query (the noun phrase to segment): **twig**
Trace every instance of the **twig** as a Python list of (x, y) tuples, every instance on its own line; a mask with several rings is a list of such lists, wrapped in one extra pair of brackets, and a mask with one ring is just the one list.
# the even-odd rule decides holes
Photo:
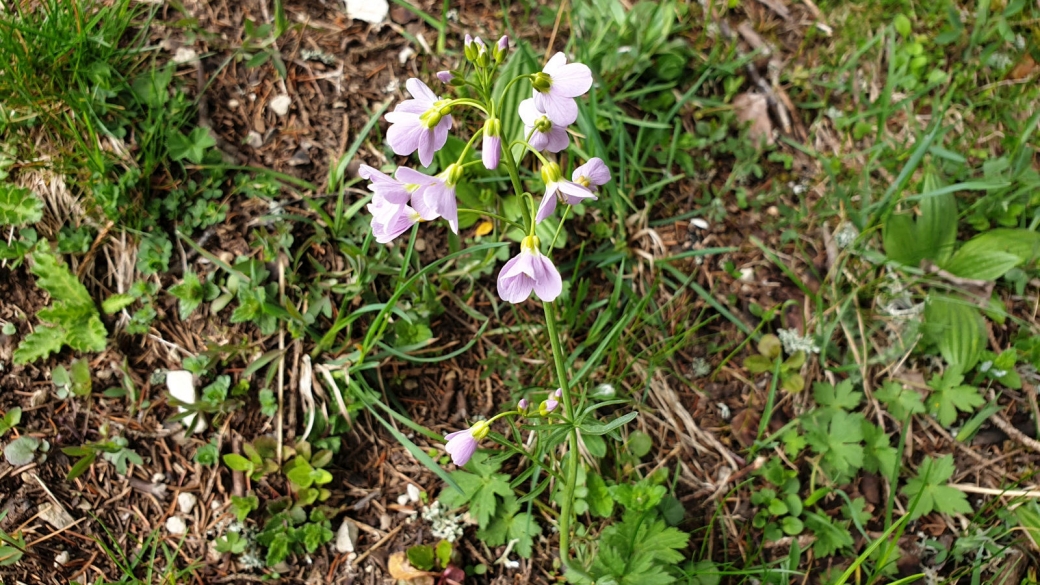
[(996, 496), (1015, 497), (1040, 498), (1040, 489), (1030, 489), (1026, 490), (986, 488), (969, 484), (948, 484), (948, 487), (954, 488), (966, 493), (970, 493)]
[(990, 417), (990, 421), (1010, 438), (1019, 442), (1034, 451), (1040, 452), (1040, 442), (1030, 437), (1016, 428), (1008, 421), (996, 413)]
[(352, 564), (355, 566), (359, 566), (362, 561), (373, 552), (387, 542), (404, 528), (404, 524), (401, 524), (387, 534), (354, 560)]

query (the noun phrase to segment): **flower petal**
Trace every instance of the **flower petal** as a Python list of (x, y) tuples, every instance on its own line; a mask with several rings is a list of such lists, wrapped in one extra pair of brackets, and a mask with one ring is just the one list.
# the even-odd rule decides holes
[(409, 167), (399, 167), (395, 172), (395, 178), (405, 184), (422, 185), (432, 184), (437, 179), (429, 175), (427, 175)]
[(541, 151), (546, 149), (550, 142), (550, 135), (537, 131), (531, 126), (525, 126), (525, 136), (530, 134), (531, 138), (529, 142), (530, 146), (537, 151)]
[(387, 131), (387, 140), (396, 155), (407, 156), (414, 152), (419, 147), (420, 137), (424, 130), (418, 122), (418, 118), (415, 118), (415, 123), (403, 122), (392, 124)]
[(520, 102), (518, 108), (518, 112), (524, 124), (528, 126), (534, 126), (537, 120), (545, 114), (538, 109), (533, 98), (529, 98)]
[(576, 121), (578, 114), (578, 106), (573, 98), (565, 97), (558, 94), (535, 92), (534, 98), (536, 106), (545, 111), (545, 115), (556, 125), (561, 126), (568, 126)]
[(424, 101), (428, 103), (425, 109), (428, 109), (434, 102), (438, 101), (438, 97), (427, 85), (417, 78), (409, 78), (406, 82), (406, 87), (410, 94), (418, 101)]
[(563, 193), (565, 202), (571, 205), (575, 205), (586, 199), (597, 200), (596, 195), (591, 191), (583, 186), (567, 180), (561, 180), (559, 183), (559, 190)]
[(582, 63), (571, 63), (561, 67), (551, 74), (552, 79), (550, 93), (559, 94), (565, 97), (575, 98), (585, 94), (591, 87), (593, 80), (590, 68)]
[(507, 277), (512, 277), (520, 275), (524, 275), (534, 279), (535, 273), (533, 262), (533, 253), (522, 251), (505, 265), (502, 272)]
[(557, 200), (556, 194), (559, 188), (557, 183), (548, 186), (539, 206), (536, 216), (536, 222), (541, 222), (552, 214), (556, 208)]
[(454, 464), (458, 466), (462, 466), (466, 464), (475, 452), (477, 448), (477, 441), (468, 430), (450, 434), (445, 449), (451, 457)]
[(543, 72), (548, 74), (551, 76), (562, 67), (566, 65), (567, 61), (565, 54), (562, 52), (556, 52), (543, 67)]
[(548, 257), (538, 253), (533, 260), (533, 264), (535, 271), (535, 276), (534, 291), (540, 300), (547, 302), (552, 302), (562, 293), (562, 279), (559, 272)]
[(609, 169), (602, 159), (595, 157), (590, 159), (583, 165), (574, 170), (572, 176), (573, 180), (577, 182), (582, 177), (587, 178), (592, 185), (600, 186), (608, 183), (611, 179), (611, 174)]
[(501, 138), (498, 136), (489, 136), (485, 135), (482, 142), (482, 161), (485, 167), (490, 170), (496, 169), (500, 161), (501, 151)]
[(396, 105), (393, 111), (386, 114), (384, 118), (391, 122), (400, 115), (420, 115), (428, 110), (433, 105), (423, 100), (408, 99), (403, 101)]
[(497, 290), (499, 295), (504, 301), (516, 304), (521, 303), (528, 299), (535, 285), (533, 278), (516, 270), (516, 266), (520, 261), (522, 254), (509, 260), (503, 267), (499, 274), (497, 281)]
[(431, 221), (440, 217), (440, 215), (435, 205), (427, 196), (430, 186), (424, 186), (413, 193), (411, 199), (412, 206), (419, 215), (423, 221)]
[(557, 153), (566, 149), (569, 144), (569, 136), (565, 128), (566, 127), (554, 125), (550, 132), (548, 133), (546, 150), (550, 152)]
[(424, 167), (428, 167), (432, 163), (435, 150), (434, 145), (435, 136), (433, 131), (429, 129), (423, 128), (418, 138), (418, 142), (417, 146), (420, 162)]

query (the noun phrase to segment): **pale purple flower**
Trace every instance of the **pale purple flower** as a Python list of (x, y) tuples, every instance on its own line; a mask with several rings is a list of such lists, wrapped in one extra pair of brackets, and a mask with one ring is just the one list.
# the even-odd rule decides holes
[(416, 223), (421, 220), (420, 215), (411, 207), (405, 204), (394, 204), (377, 195), (367, 207), (372, 216), (371, 227), (373, 235), (378, 243), (387, 244), (407, 231)]
[(453, 163), (446, 168), (442, 173), (432, 177), (413, 171), (414, 175), (408, 174), (406, 181), (419, 180), (420, 176), (428, 181), (424, 183), (412, 194), (411, 205), (423, 220), (430, 220), (442, 217), (448, 221), (450, 227), (454, 233), (458, 234), (458, 219), (457, 202), (455, 194), (456, 185), (461, 177), (463, 169), (460, 165)]
[(498, 295), (505, 301), (516, 304), (521, 303), (528, 299), (533, 291), (541, 301), (552, 302), (562, 291), (562, 280), (560, 274), (549, 258), (541, 254), (539, 249), (540, 243), (536, 236), (527, 236), (522, 240), (520, 254), (506, 262), (499, 274), (497, 282)]
[(399, 155), (406, 156), (418, 150), (420, 162), (426, 167), (432, 163), (434, 153), (443, 147), (453, 123), (451, 113), (450, 100), (442, 100), (420, 80), (411, 77), (406, 83), (406, 87), (414, 99), (405, 100), (396, 106), (393, 112), (386, 114), (385, 119), (392, 124), (387, 132), (387, 140), (394, 152)]
[[(381, 198), (387, 202), (399, 205), (408, 203), (414, 189), (410, 190), (405, 183), (397, 179), (393, 178), (370, 166), (362, 164), (358, 172), (359, 176), (369, 181), (368, 189), (374, 193), (377, 198)], [(405, 167), (400, 167), (397, 172), (399, 175), (402, 171)]]
[(556, 399), (562, 398), (562, 388), (558, 388), (553, 394), (554, 398), (558, 398)]
[(530, 135), (529, 143), (533, 149), (540, 151), (545, 150), (556, 153), (565, 150), (569, 144), (569, 137), (565, 126), (554, 124), (545, 113), (538, 109), (533, 98), (522, 100), (517, 110), (525, 126), (524, 135)]
[(529, 404), (528, 400), (526, 398), (522, 398), (518, 403), (518, 408), (520, 411), (524, 411), (528, 408)]
[(484, 135), (482, 145), (482, 160), (485, 167), (490, 170), (496, 169), (500, 161), (501, 153), (501, 125), (498, 118), (490, 118), (486, 122), (483, 128)]
[(566, 55), (559, 51), (544, 66), (542, 72), (535, 74), (532, 81), (535, 104), (541, 112), (545, 112), (552, 121), (559, 125), (566, 126), (577, 120), (578, 108), (574, 98), (581, 96), (589, 90), (593, 81), (590, 67), (580, 63), (567, 63)]
[(508, 47), (509, 40), (508, 36), (504, 35), (498, 40), (497, 47), (500, 51), (505, 51)]
[(436, 77), (443, 83), (448, 84), (453, 80), (454, 76), (452, 72), (447, 70), (443, 70), (436, 73)]
[(464, 466), (470, 459), (477, 449), (479, 440), (483, 439), (489, 432), (489, 424), (485, 421), (478, 421), (469, 429), (454, 432), (445, 436), (446, 442), (445, 449), (451, 457), (454, 464), (458, 466)]
[(572, 181), (587, 188), (595, 194), (599, 187), (607, 183), (611, 180), (611, 174), (609, 168), (598, 156), (590, 159), (584, 164), (575, 169), (572, 174)]
[(540, 222), (552, 214), (556, 207), (558, 194), (562, 196), (566, 204), (575, 205), (586, 199), (597, 200), (596, 195), (583, 185), (562, 178), (560, 168), (558, 164), (551, 162), (543, 166), (541, 172), (542, 178), (546, 186), (546, 190), (540, 203), (536, 216), (536, 221)]

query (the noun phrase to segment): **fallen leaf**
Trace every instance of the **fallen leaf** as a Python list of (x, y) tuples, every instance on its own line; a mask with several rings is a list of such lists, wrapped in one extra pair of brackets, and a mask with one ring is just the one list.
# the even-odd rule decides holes
[(756, 145), (772, 145), (774, 141), (773, 136), (773, 125), (769, 115), (768, 98), (762, 94), (748, 93), (743, 93), (736, 96), (733, 101), (733, 106), (737, 119), (742, 123), (750, 123), (748, 135)]
[(419, 570), (411, 566), (407, 558), (406, 553), (402, 551), (391, 554), (387, 562), (389, 572), (392, 578), (407, 581), (411, 581), (430, 576), (427, 572)]
[(1008, 79), (1017, 81), (1025, 79), (1033, 75), (1039, 70), (1036, 61), (1027, 53), (1024, 58), (1009, 72)]

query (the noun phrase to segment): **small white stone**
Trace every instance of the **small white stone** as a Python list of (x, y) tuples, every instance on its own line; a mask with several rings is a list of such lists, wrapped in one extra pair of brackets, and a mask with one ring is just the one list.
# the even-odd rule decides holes
[[(196, 400), (196, 393), (193, 374), (185, 370), (171, 370), (166, 373), (166, 384), (172, 397), (185, 404), (194, 404)], [(202, 414), (186, 417), (183, 421), (185, 428), (190, 433), (203, 431), (207, 426)], [(184, 412), (185, 408), (179, 406), (179, 412)]]
[(359, 20), (373, 24), (379, 24), (387, 17), (389, 10), (389, 5), (387, 0), (346, 0), (346, 13), (351, 19)]
[(338, 553), (354, 553), (358, 536), (358, 525), (349, 518), (345, 518), (338, 531), (336, 537), (335, 548)]
[(182, 514), (190, 514), (197, 503), (197, 498), (193, 493), (183, 492), (179, 494), (177, 499), (178, 503), (178, 507)]
[(166, 522), (165, 526), (169, 533), (173, 535), (181, 535), (185, 534), (187, 529), (185, 521), (179, 517), (175, 516), (171, 516)]
[(255, 149), (259, 149), (263, 145), (263, 141), (261, 136), (258, 132), (254, 131), (250, 131), (246, 137), (245, 144)]
[(420, 498), (420, 489), (416, 486), (412, 484), (408, 484), (406, 489), (408, 498), (412, 502), (418, 502)]
[(750, 267), (740, 268), (740, 282), (749, 282), (753, 281), (754, 277), (754, 269)]
[(55, 557), (55, 564), (59, 566), (63, 566), (69, 562), (70, 558), (70, 553), (66, 550), (59, 552)]
[(401, 65), (405, 65), (410, 57), (415, 56), (415, 51), (411, 47), (406, 45), (405, 48), (400, 51), (398, 55), (398, 60)]
[(236, 99), (232, 99), (228, 101), (227, 105), (229, 109), (237, 109), (240, 105), (240, 101)]
[(166, 481), (166, 475), (161, 472), (155, 472), (151, 477), (151, 483), (162, 483)]
[(189, 47), (182, 47), (178, 48), (171, 61), (176, 64), (182, 64), (194, 61), (198, 58), (198, 56), (195, 50)]
[(292, 102), (291, 98), (287, 95), (280, 95), (269, 101), (269, 108), (279, 117), (286, 115)]
[(408, 504), (410, 500), (408, 494), (400, 494), (397, 499), (397, 503), (402, 506), (406, 505)]

